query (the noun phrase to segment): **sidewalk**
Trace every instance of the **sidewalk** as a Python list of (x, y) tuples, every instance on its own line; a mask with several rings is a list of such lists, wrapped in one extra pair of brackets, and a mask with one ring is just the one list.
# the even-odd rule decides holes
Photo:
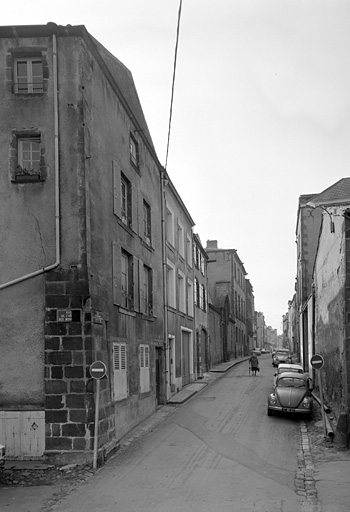
[(321, 410), (315, 402), (315, 409), (314, 420), (307, 427), (309, 441), (313, 466), (313, 476), (320, 506), (319, 510), (323, 512), (348, 512), (350, 508), (350, 450), (344, 445), (337, 442), (336, 437), (334, 442), (325, 437), (321, 415)]
[(173, 396), (168, 400), (168, 404), (174, 405), (183, 403), (220, 376), (219, 374), (224, 373), (234, 366), (248, 360), (250, 357), (244, 357), (240, 358), (226, 362), (221, 363), (212, 368), (209, 372), (203, 374), (203, 378), (182, 388), (178, 393)]

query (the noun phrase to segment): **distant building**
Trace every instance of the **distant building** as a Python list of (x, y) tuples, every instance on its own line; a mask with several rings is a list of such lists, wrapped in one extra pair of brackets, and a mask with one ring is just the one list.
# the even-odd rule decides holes
[(315, 210), (306, 204), (311, 200), (312, 194), (300, 196), (297, 218), (296, 234), (297, 250), (297, 269), (296, 292), (296, 308), (298, 312), (297, 324), (298, 340), (298, 345), (300, 348), (300, 359), (305, 371), (308, 369), (309, 351), (308, 346), (311, 334), (312, 324), (309, 317), (312, 313), (312, 305), (307, 303), (312, 291), (312, 279), (313, 267), (317, 248), (319, 228), (320, 228), (322, 214), (321, 210)]
[(267, 344), (268, 345), (269, 350), (271, 348), (271, 344), (267, 343), (266, 330), (265, 318), (263, 313), (261, 312), (257, 312), (256, 310), (255, 314), (256, 332), (256, 347), (261, 348), (266, 348)]
[(167, 377), (166, 392), (166, 398), (179, 391), (184, 386), (195, 380), (196, 376), (196, 368), (194, 306), (194, 274), (192, 240), (192, 229), (195, 224), (170, 179), (168, 178), (165, 187), (165, 254), (166, 276), (165, 321), (167, 335), (166, 350), (166, 373)]
[(223, 354), (224, 360), (228, 360), (232, 358), (240, 357), (249, 353), (246, 319), (246, 272), (244, 266), (235, 249), (219, 249), (216, 240), (207, 241), (207, 245), (205, 249), (209, 257), (208, 272), (208, 284), (210, 296), (214, 306), (222, 311), (223, 315)]
[(210, 356), (209, 337), (209, 313), (208, 292), (207, 263), (208, 257), (202, 245), (198, 234), (193, 234), (193, 253), (194, 275), (194, 285), (195, 327), (195, 347), (196, 369), (196, 374), (197, 378), (202, 378), (203, 373), (209, 371), (211, 358)]

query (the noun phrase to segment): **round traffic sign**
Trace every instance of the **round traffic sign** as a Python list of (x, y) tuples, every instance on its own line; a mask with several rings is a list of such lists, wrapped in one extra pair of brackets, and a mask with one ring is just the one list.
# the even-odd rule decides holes
[(90, 366), (90, 374), (92, 378), (97, 379), (101, 379), (106, 376), (107, 369), (106, 364), (101, 361), (94, 361)]
[(314, 369), (321, 369), (324, 365), (324, 359), (321, 355), (317, 354), (315, 354), (311, 357), (310, 361), (311, 365)]

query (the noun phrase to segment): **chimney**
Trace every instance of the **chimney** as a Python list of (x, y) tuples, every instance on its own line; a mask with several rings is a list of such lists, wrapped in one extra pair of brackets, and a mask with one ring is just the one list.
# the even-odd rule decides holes
[(218, 247), (218, 241), (216, 240), (207, 240), (207, 244), (206, 249), (217, 249)]

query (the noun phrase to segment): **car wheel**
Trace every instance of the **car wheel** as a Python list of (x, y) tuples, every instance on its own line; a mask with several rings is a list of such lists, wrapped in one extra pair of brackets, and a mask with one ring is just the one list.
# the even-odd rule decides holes
[(267, 414), (268, 416), (272, 416), (273, 415), (273, 411), (272, 410), (268, 408), (267, 410)]

